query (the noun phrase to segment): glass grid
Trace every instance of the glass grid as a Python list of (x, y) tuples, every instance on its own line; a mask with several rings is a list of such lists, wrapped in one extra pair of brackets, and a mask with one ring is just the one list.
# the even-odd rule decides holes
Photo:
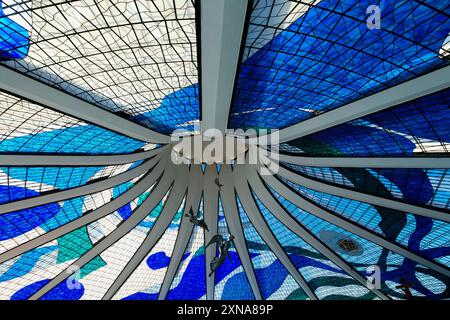
[(168, 266), (170, 262), (176, 239), (178, 234), (179, 222), (184, 210), (184, 202), (183, 202), (167, 230), (151, 251), (130, 276), (113, 298), (115, 300), (155, 300), (158, 298), (159, 292), (161, 286)]
[[(450, 230), (450, 224), (445, 222), (436, 220), (378, 206), (374, 206), (364, 203), (319, 192), (299, 186), (283, 179), (286, 184), (316, 204), (356, 223), (384, 237), (393, 242), (397, 242), (412, 251), (427, 258), (441, 262), (445, 265), (450, 266), (450, 250), (445, 249), (450, 243), (449, 237), (442, 237), (442, 234)], [(435, 248), (434, 241), (439, 241), (441, 248)]]
[(183, 260), (181, 261), (176, 274), (173, 280), (166, 298), (168, 300), (204, 300), (206, 296), (206, 271), (204, 249), (204, 232), (202, 228), (195, 226), (192, 233), (189, 243), (184, 253)]
[[(284, 250), (289, 256), (294, 264), (305, 279), (310, 287), (316, 294), (320, 300), (335, 299), (343, 300), (348, 299), (371, 299), (376, 298), (374, 294), (369, 293), (369, 290), (353, 279), (321, 254), (307, 244), (273, 216), (260, 200), (254, 195), (255, 200), (263, 216), (274, 234), (282, 246)], [(288, 295), (287, 299), (299, 299), (306, 300), (307, 296), (300, 289)]]
[[(233, 243), (229, 251), (232, 259), (226, 259), (224, 263), (215, 273), (215, 279), (214, 300), (254, 300), (254, 296), (246, 274), (244, 270), (239, 256)], [(227, 238), (231, 234), (228, 228), (228, 225), (223, 210), (222, 201), (219, 196), (218, 229), (218, 233)]]
[[(281, 128), (298, 123), (448, 65), (447, 49), (450, 37), (450, 15), (445, 1), (393, 0), (341, 0), (338, 5), (334, 0), (254, 0), (246, 41), (235, 88), (229, 122), (231, 128)], [(0, 63), (132, 121), (167, 134), (178, 128), (197, 131), (199, 123), (199, 97), (195, 1), (94, 0), (0, 1)], [(281, 145), (282, 152), (312, 156), (419, 156), (446, 155), (449, 149), (450, 89), (446, 89)], [(151, 149), (157, 146), (132, 139), (52, 110), (0, 90), (0, 153), (118, 154)], [(88, 225), (0, 265), (0, 299), (23, 299), (29, 297), (99, 241), (112, 232), (138, 208), (151, 192), (152, 186), (140, 196), (118, 210)], [(311, 190), (279, 178), (288, 186), (317, 204), (394, 241), (431, 260), (450, 266), (450, 224)], [(367, 193), (446, 210), (450, 208), (449, 169), (385, 169), (317, 168), (282, 164), (294, 172)], [(274, 196), (302, 224), (324, 242), (331, 241), (323, 232), (351, 238), (365, 249), (359, 256), (350, 256), (338, 250), (335, 243), (327, 243), (364, 277), (369, 265), (379, 265), (382, 270), (382, 291), (394, 299), (404, 299), (403, 293), (395, 288), (402, 276), (415, 283), (412, 291), (415, 296), (430, 299), (449, 299), (450, 293), (446, 277), (303, 211), (270, 189)], [(98, 208), (131, 188), (139, 177), (117, 187), (81, 197), (1, 215), (0, 254), (48, 232)], [(373, 299), (373, 295), (285, 227), (255, 198), (260, 210), (272, 231), (320, 299)], [(77, 187), (95, 179), (111, 177), (136, 166), (142, 162), (105, 167), (0, 167), (0, 204), (33, 197), (48, 192)], [(43, 299), (100, 299), (152, 228), (168, 195), (137, 227), (81, 269), (81, 289), (69, 290), (63, 281)], [(268, 247), (250, 222), (238, 199), (236, 199), (247, 244), (260, 288), (264, 299), (307, 299), (303, 291)], [(182, 216), (183, 204), (163, 236), (115, 296), (120, 299), (156, 299), (172, 254)], [(205, 299), (205, 268), (203, 231), (196, 226), (171, 286), (167, 299)], [(254, 299), (236, 249), (231, 247), (231, 258), (216, 272), (215, 299)], [(369, 31), (366, 24), (368, 4), (381, 6), (383, 28)], [(219, 234), (230, 234), (219, 198)]]
[(104, 179), (112, 177), (129, 170), (132, 164), (125, 164), (103, 167), (6, 167), (0, 168), (0, 183), (2, 190), (0, 204), (8, 203), (34, 197), (50, 191), (55, 192), (59, 190), (64, 190), (81, 186), (89, 182), (98, 179)]
[(323, 180), (330, 183), (343, 186), (366, 193), (387, 198), (396, 198), (412, 204), (425, 205), (442, 209), (450, 209), (450, 183), (448, 178), (450, 175), (450, 169), (403, 169), (399, 168), (393, 169), (385, 168), (381, 169), (361, 168), (314, 168), (282, 163), (283, 166), (293, 171), (318, 180)]
[(28, 101), (4, 92), (0, 91), (0, 152), (55, 153), (80, 153), (87, 154), (130, 153), (142, 147), (144, 143), (102, 128), (79, 120)]
[(122, 238), (99, 256), (105, 263), (105, 265), (98, 269), (90, 273), (85, 277), (80, 280), (80, 282), (86, 291), (82, 298), (84, 300), (100, 300), (126, 265), (143, 241), (145, 237), (145, 233), (140, 232), (135, 229), (128, 233)]
[(450, 116), (450, 88), (440, 91), (358, 119), (282, 144), (281, 149), (293, 153), (305, 152), (310, 156), (413, 156), (422, 155), (445, 154), (449, 152), (450, 133), (448, 129)]
[[(333, 238), (324, 237), (323, 230), (336, 234), (336, 237), (347, 237), (352, 239), (358, 243), (363, 249), (359, 255), (355, 256), (348, 255), (341, 252), (335, 248), (336, 253), (359, 272), (363, 276), (367, 276), (368, 272), (367, 268), (371, 266), (378, 266), (381, 271), (381, 288), (382, 292), (395, 299), (406, 299), (400, 291), (395, 289), (396, 285), (400, 284), (401, 278), (417, 283), (421, 283), (423, 286), (416, 286), (417, 290), (413, 294), (419, 296), (425, 296), (429, 299), (443, 299), (449, 295), (449, 291), (445, 288), (437, 293), (432, 292), (434, 287), (438, 287), (442, 289), (441, 283), (446, 281), (446, 277), (431, 270), (389, 250), (385, 249), (373, 243), (333, 225), (302, 210), (275, 192), (273, 194), (292, 215), (303, 225), (321, 239), (332, 247), (336, 245)], [(416, 278), (418, 272), (428, 274), (420, 280)]]
[(342, 185), (350, 187), (354, 187), (353, 183), (347, 178), (338, 171), (339, 170), (334, 168), (320, 167), (312, 167), (296, 165), (282, 162), (282, 165), (297, 172), (301, 173), (308, 176), (328, 182)]
[(0, 270), (3, 270), (0, 280), (0, 296), (2, 300), (17, 299), (25, 299), (42, 287), (47, 282), (68, 267), (73, 260), (68, 260), (57, 264), (58, 248), (57, 241), (52, 242), (23, 254), (15, 258), (0, 265)]
[[(249, 22), (249, 32), (245, 45), (247, 55), (240, 67), (229, 122), (231, 128), (283, 128), (313, 117), (447, 65), (449, 60), (442, 58), (441, 51), (450, 31), (448, 10), (441, 4), (411, 0), (397, 1), (343, 0), (338, 3), (333, 0), (309, 1), (255, 1)], [(368, 15), (365, 10), (371, 5), (378, 5), (382, 15), (380, 30), (367, 28)]]
[(251, 223), (240, 202), (238, 197), (236, 197), (241, 221), (246, 240), (251, 256), (252, 263), (261, 293), (263, 299), (272, 300), (283, 300), (296, 290), (301, 290), (299, 286), (283, 265), (277, 258), (260, 236)]
[[(97, 257), (103, 260), (105, 265), (89, 274), (80, 281), (86, 289), (85, 295), (83, 295), (83, 299), (91, 299), (97, 300), (101, 299), (106, 292), (113, 283), (143, 242), (148, 233), (152, 230), (142, 222), (112, 246)], [(118, 227), (123, 218), (116, 214), (104, 218), (90, 225), (99, 230), (104, 238), (111, 232)], [(147, 194), (152, 192), (148, 190), (135, 200), (134, 199), (132, 207), (136, 210), (139, 206), (138, 203), (141, 203), (143, 197), (147, 197)], [(156, 219), (161, 211), (160, 207), (156, 207), (144, 220), (151, 218)], [(86, 271), (89, 271), (89, 266), (86, 266)]]
[[(3, 7), (4, 23), (7, 34), (0, 34), (7, 47), (2, 57), (3, 63), (21, 72), (101, 107), (113, 111), (131, 120), (164, 132), (170, 132), (180, 125), (189, 130), (188, 122), (196, 121), (199, 115), (197, 82), (198, 82), (195, 15), (194, 1), (183, 0), (167, 1), (120, 0), (116, 1), (78, 0), (80, 1), (34, 1), (27, 6), (21, 6), (5, 3)], [(31, 30), (25, 31), (20, 25), (11, 31), (11, 25), (17, 26), (11, 20), (21, 20)], [(23, 52), (20, 61), (12, 55), (21, 48)], [(157, 128), (161, 123), (166, 123), (165, 128)]]
[[(20, 256), (2, 264), (0, 268), (4, 268), (4, 273), (5, 279), (0, 279), (0, 283), (5, 282), (5, 291), (10, 286), (9, 282), (14, 283), (23, 283), (19, 278), (29, 274), (31, 279), (37, 281), (25, 283), (30, 288), (25, 291), (37, 288), (47, 278), (39, 277), (31, 277), (35, 273), (39, 274), (42, 265), (53, 270), (55, 276), (76, 259), (92, 248), (94, 244), (116, 229), (122, 220), (116, 211), (115, 212), (86, 226), (64, 235), (57, 239), (38, 248), (25, 253)], [(84, 287), (75, 292), (69, 291), (64, 281), (48, 294), (48, 299), (79, 299), (84, 294)], [(81, 269), (81, 276), (83, 277), (95, 270), (104, 266), (106, 262), (99, 256), (92, 260)], [(86, 204), (92, 203), (100, 206), (100, 202), (92, 202), (93, 197), (104, 197), (106, 192), (109, 197), (112, 193), (112, 189), (92, 196), (88, 196)], [(132, 202), (137, 202), (142, 196)], [(143, 228), (139, 226), (134, 229)], [(110, 201), (110, 197), (105, 202)], [(17, 295), (23, 297), (18, 292)], [(81, 296), (75, 296), (79, 293)], [(82, 201), (83, 197), (79, 200)], [(134, 207), (137, 208), (135, 203)]]
[[(8, 218), (8, 214), (4, 215), (2, 227), (2, 231), (9, 238), (0, 241), (0, 252), (4, 252), (35, 238), (45, 233), (55, 229), (83, 215), (104, 205), (112, 199), (113, 189), (109, 189), (100, 192), (64, 201), (61, 205), (57, 204), (51, 204), (52, 206), (47, 205), (36, 208), (46, 208), (53, 209), (54, 207), (59, 210), (50, 219), (45, 220), (46, 216), (41, 217), (35, 214), (32, 221), (28, 221), (23, 213), (18, 221), (12, 217)], [(11, 227), (9, 231), (4, 221), (9, 222)], [(39, 223), (34, 223), (37, 216)], [(129, 188), (121, 190), (124, 192)], [(25, 230), (30, 230), (25, 232)]]

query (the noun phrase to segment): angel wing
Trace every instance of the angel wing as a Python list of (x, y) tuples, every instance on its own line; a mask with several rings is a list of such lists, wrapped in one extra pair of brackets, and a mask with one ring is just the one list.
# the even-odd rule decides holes
[(220, 246), (224, 240), (222, 236), (223, 235), (217, 234), (214, 236), (213, 236), (206, 246), (205, 248), (206, 248), (213, 243), (215, 243)]
[(208, 232), (209, 232), (208, 226), (207, 225), (204, 220), (199, 220), (199, 224), (198, 225), (204, 229)]
[(185, 214), (185, 217), (194, 217), (195, 215), (192, 209), (192, 207), (189, 211), (189, 213)]

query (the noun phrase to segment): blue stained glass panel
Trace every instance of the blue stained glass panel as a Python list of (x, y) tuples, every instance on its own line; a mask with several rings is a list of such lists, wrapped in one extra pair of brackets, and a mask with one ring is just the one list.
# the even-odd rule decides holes
[[(381, 291), (394, 298), (401, 299), (406, 299), (400, 290), (396, 290), (395, 286), (401, 283), (405, 280), (411, 282), (418, 283), (415, 289), (419, 296), (424, 296), (429, 299), (441, 299), (450, 296), (450, 290), (446, 287), (437, 293), (434, 292), (433, 287), (438, 283), (446, 282), (446, 276), (424, 267), (389, 250), (381, 247), (374, 243), (360, 237), (341, 228), (331, 224), (297, 207), (287, 200), (275, 192), (273, 194), (288, 211), (303, 225), (330, 246), (337, 248), (337, 243), (331, 242), (342, 238), (353, 239), (362, 249), (361, 253), (355, 256), (345, 253), (340, 250), (335, 250), (338, 254), (364, 276), (370, 274), (367, 268), (371, 266), (379, 266), (381, 273)], [(423, 273), (429, 276), (428, 284), (418, 281), (418, 273)], [(324, 232), (336, 234), (335, 238), (325, 237)]]
[[(270, 212), (258, 198), (254, 195), (256, 201), (262, 214), (270, 228), (294, 264), (305, 279), (310, 287), (321, 300), (334, 299), (373, 299), (375, 296), (359, 283), (348, 275), (317, 251), (307, 244), (284, 225), (273, 215)], [(297, 290), (288, 296), (288, 299), (308, 299)]]
[[(439, 52), (450, 31), (449, 18), (447, 13), (413, 0), (380, 0), (376, 1), (362, 0), (345, 0), (337, 2), (333, 0), (323, 0), (309, 7), (307, 11), (288, 27), (279, 30), (277, 26), (264, 26), (279, 32), (273, 39), (260, 47), (256, 46), (252, 47), (254, 42), (247, 43), (246, 48), (256, 52), (241, 64), (230, 119), (230, 128), (282, 128), (299, 122), (325, 111), (330, 110), (441, 67), (449, 63), (439, 57)], [(382, 29), (369, 29), (366, 24), (367, 17), (366, 10), (371, 5), (379, 5), (382, 15)], [(250, 19), (250, 24), (257, 24), (257, 12)], [(295, 6), (292, 10), (298, 10)]]
[[(311, 156), (412, 156), (420, 154), (447, 153), (450, 140), (450, 111), (449, 107), (450, 101), (450, 89), (446, 89), (361, 118), (288, 142), (280, 148), (289, 150), (288, 146), (297, 148)], [(298, 153), (291, 148), (289, 152)]]
[[(233, 244), (229, 251), (231, 258), (226, 259), (222, 266), (215, 272), (215, 299), (230, 300), (240, 300), (244, 299), (251, 300), (255, 299), (246, 274), (244, 270), (239, 256)], [(230, 234), (227, 222), (223, 213), (222, 201), (219, 197), (219, 200), (218, 233), (227, 236)], [(253, 253), (250, 253), (250, 258), (257, 255)]]
[(238, 199), (238, 205), (241, 221), (247, 244), (250, 254), (256, 254), (251, 259), (261, 294), (263, 299), (284, 299), (290, 294), (299, 289), (299, 286), (289, 274), (285, 267), (266, 244), (251, 223)]
[(29, 34), (27, 30), (22, 26), (18, 23), (13, 20), (9, 17), (4, 14), (3, 9), (3, 3), (4, 2), (0, 1), (0, 61), (4, 61), (16, 59), (22, 59), (28, 54), (29, 46)]

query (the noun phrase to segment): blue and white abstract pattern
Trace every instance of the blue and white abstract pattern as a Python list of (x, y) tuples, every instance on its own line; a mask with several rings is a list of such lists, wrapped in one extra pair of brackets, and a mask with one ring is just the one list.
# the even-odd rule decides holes
[[(247, 39), (246, 49), (254, 53), (243, 62), (240, 69), (230, 119), (230, 127), (235, 128), (282, 128), (312, 117), (316, 114), (336, 108), (448, 64), (446, 60), (440, 58), (439, 52), (450, 32), (449, 8), (440, 1), (428, 2), (409, 0), (380, 0), (374, 1), (362, 0), (323, 0), (319, 1), (255, 1), (256, 8), (250, 18), (250, 25), (268, 29), (274, 37), (268, 42), (253, 38)], [(365, 10), (371, 5), (378, 5), (382, 13), (381, 29), (369, 29), (366, 24), (368, 16)], [(301, 12), (300, 16), (288, 26), (283, 22), (286, 15), (289, 19), (290, 12)], [(281, 2), (292, 2), (290, 11), (284, 13), (275, 6)], [(272, 19), (258, 16), (267, 11), (271, 12)], [(273, 25), (263, 25), (272, 21), (277, 23)], [(268, 35), (261, 31), (262, 36)], [(265, 5), (265, 9), (258, 8)]]
[[(450, 4), (446, 1), (390, 0), (255, 0), (249, 14), (249, 24), (235, 85), (228, 126), (232, 128), (284, 128), (449, 65)], [(128, 0), (108, 1), (77, 0), (73, 1), (0, 0), (0, 64), (38, 80), (160, 133), (169, 134), (178, 128), (198, 132), (200, 128), (200, 95), (199, 74), (197, 1), (185, 0), (163, 1)], [(139, 166), (140, 162), (98, 166), (0, 166), (0, 299), (21, 300), (29, 298), (128, 221), (157, 188), (159, 180), (101, 217), (7, 259), (7, 253), (83, 218), (133, 189), (145, 174), (118, 185), (86, 195), (3, 213), (4, 205), (83, 186), (96, 179), (107, 179)], [(280, 151), (294, 155), (317, 157), (421, 157), (447, 156), (450, 148), (450, 88), (445, 89), (283, 144)], [(93, 155), (125, 155), (158, 147), (69, 116), (7, 92), (0, 90), (0, 154)], [(450, 299), (450, 281), (447, 276), (303, 210), (266, 185), (275, 200), (300, 224), (337, 254), (363, 277), (368, 276), (368, 268), (375, 265), (381, 269), (381, 292), (392, 299), (405, 299), (405, 294), (397, 286), (405, 281), (413, 284), (411, 291), (415, 299)], [(304, 200), (432, 262), (448, 271), (450, 267), (450, 224), (444, 219), (435, 219), (316, 191), (277, 176), (282, 184)], [(341, 187), (434, 210), (446, 217), (450, 214), (450, 169), (350, 168), (311, 167), (280, 163), (283, 167), (296, 174)], [(280, 221), (251, 190), (256, 207), (277, 241), (319, 300), (343, 299), (366, 300), (380, 298)], [(74, 289), (64, 280), (42, 296), (41, 300), (89, 300), (102, 298), (152, 231), (168, 199), (169, 190), (136, 226), (77, 270)], [(237, 214), (258, 288), (263, 299), (306, 300), (310, 298), (255, 228), (236, 193)], [(165, 232), (112, 297), (117, 300), (158, 300), (172, 259), (188, 197), (188, 190)], [(210, 261), (206, 261), (205, 248), (209, 235), (195, 225), (169, 285), (166, 299), (189, 300), (207, 300), (207, 281)], [(234, 243), (223, 265), (215, 272), (213, 298), (217, 300), (251, 300), (256, 298), (241, 256)], [(231, 234), (222, 203), (223, 190), (219, 190), (217, 231), (225, 237)], [(366, 23), (368, 5), (378, 5), (381, 10), (381, 29), (368, 29)], [(343, 238), (350, 241), (359, 249), (351, 254), (338, 245)], [(200, 219), (206, 216), (203, 198), (198, 209)]]
[[(16, 0), (3, 1), (3, 12), (0, 11), (0, 61), (17, 70), (85, 100), (137, 122), (165, 133), (178, 128), (193, 130), (199, 119), (199, 104), (196, 33), (194, 1), (126, 1), (99, 1), (95, 3), (89, 0), (47, 2), (39, 0), (28, 1)], [(25, 3), (32, 7), (25, 10), (18, 10), (18, 6)], [(22, 24), (14, 22), (19, 19)]]
[[(410, 101), (386, 110), (340, 125), (331, 128), (290, 142), (286, 145), (295, 147), (312, 156), (328, 156), (332, 155), (347, 156), (410, 156), (427, 153), (448, 153), (450, 140), (449, 124), (450, 112), (448, 107), (450, 102), (450, 89), (446, 89), (436, 93)], [(281, 149), (286, 147), (281, 145)]]

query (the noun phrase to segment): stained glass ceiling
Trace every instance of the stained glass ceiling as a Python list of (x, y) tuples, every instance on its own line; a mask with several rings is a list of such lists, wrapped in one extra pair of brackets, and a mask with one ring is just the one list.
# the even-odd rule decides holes
[(4, 1), (2, 19), (6, 36), (13, 35), (17, 44), (5, 54), (17, 58), (4, 63), (19, 71), (99, 106), (150, 127), (169, 133), (178, 126), (191, 126), (198, 118), (198, 77), (195, 15), (194, 4), (190, 1)]
[[(450, 66), (450, 5), (448, 1), (402, 0), (300, 0), (195, 0), (33, 1), (3, 0), (0, 12), (0, 299), (86, 300), (97, 299), (151, 300), (162, 299), (250, 299), (307, 300), (352, 299), (409, 299), (440, 299), (450, 299)], [(261, 175), (257, 165), (175, 165), (171, 160), (170, 134), (179, 128), (194, 133), (225, 123), (220, 129), (280, 129), (280, 169), (275, 175)], [(212, 273), (210, 264), (216, 256), (218, 245), (205, 245), (217, 234), (234, 237), (224, 262)], [(379, 287), (366, 286), (371, 270), (379, 270)], [(368, 26), (373, 10), (380, 10), (380, 28)], [(190, 210), (208, 226), (207, 230), (191, 222)]]

